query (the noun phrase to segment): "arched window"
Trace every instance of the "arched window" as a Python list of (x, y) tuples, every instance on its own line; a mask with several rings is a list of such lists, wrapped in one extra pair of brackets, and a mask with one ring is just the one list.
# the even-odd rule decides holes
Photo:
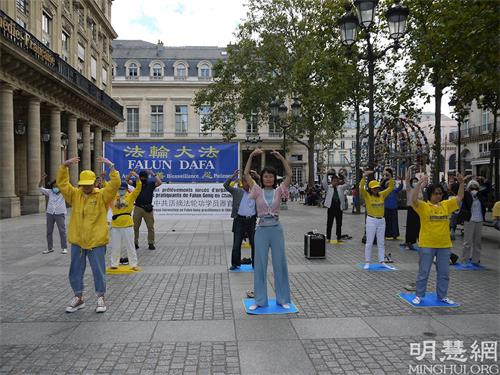
[(185, 78), (186, 76), (186, 66), (182, 63), (181, 63), (177, 65), (176, 72), (177, 73), (176, 76), (180, 78)]
[(452, 154), (449, 158), (449, 165), (448, 169), (451, 170), (456, 170), (456, 154)]
[(209, 68), (208, 64), (202, 64), (200, 67), (200, 77), (207, 78), (211, 77), (210, 76), (210, 66)]
[(152, 71), (152, 76), (155, 77), (161, 77), (162, 75), (162, 67), (159, 63), (155, 63), (153, 66)]
[(131, 77), (137, 77), (138, 75), (138, 69), (137, 64), (133, 63), (131, 63), (128, 68), (128, 76)]

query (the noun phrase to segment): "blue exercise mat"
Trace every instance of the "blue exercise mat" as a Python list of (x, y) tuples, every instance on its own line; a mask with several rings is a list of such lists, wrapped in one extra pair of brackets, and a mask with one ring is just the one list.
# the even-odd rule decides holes
[(238, 268), (234, 270), (230, 270), (230, 272), (254, 272), (253, 268), (251, 264), (243, 264)]
[(481, 271), (486, 269), (485, 267), (478, 264), (477, 265), (470, 263), (458, 263), (454, 265), (451, 266), (457, 270), (466, 270)]
[(365, 263), (358, 263), (356, 266), (361, 269), (365, 271), (380, 271), (380, 272), (393, 271), (398, 269), (391, 265), (391, 267), (394, 267), (394, 269), (389, 269), (377, 263), (370, 264), (370, 267), (366, 270), (364, 268)]
[(290, 303), (290, 308), (286, 309), (277, 304), (275, 299), (268, 299), (268, 307), (259, 307), (255, 310), (249, 310), (249, 307), (255, 303), (255, 299), (245, 298), (247, 299), (243, 299), (244, 307), (245, 305), (245, 310), (247, 314), (256, 315), (264, 315), (279, 314), (298, 313), (299, 310), (297, 308), (293, 303)]
[(456, 303), (454, 304), (448, 304), (438, 300), (437, 296), (435, 292), (426, 293), (420, 304), (416, 305), (412, 303), (412, 301), (416, 295), (415, 293), (400, 293), (398, 296), (407, 302), (412, 306), (417, 308), (422, 307), (459, 307), (460, 305)]
[(413, 245), (413, 249), (406, 250), (405, 245), (400, 245), (400, 250), (407, 251), (417, 251), (417, 252), (419, 251), (419, 247), (417, 245)]

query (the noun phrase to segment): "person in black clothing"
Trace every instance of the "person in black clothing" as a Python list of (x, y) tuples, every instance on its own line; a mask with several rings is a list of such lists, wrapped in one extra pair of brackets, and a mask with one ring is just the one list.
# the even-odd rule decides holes
[[(420, 217), (411, 206), (407, 206), (407, 215), (406, 226), (405, 241), (404, 245), (407, 250), (415, 250), (414, 245), (417, 241), (419, 235), (420, 227)], [(406, 184), (407, 200), (408, 203), (409, 199), (409, 194), (416, 186), (418, 182), (418, 178), (414, 177), (410, 179), (410, 173), (408, 169), (407, 176), (405, 183)]]
[[(154, 190), (163, 183), (158, 176), (148, 169), (149, 170), (144, 170), (139, 173), (139, 177), (142, 183), (142, 189), (135, 202), (135, 207), (133, 216), (134, 226), (134, 236), (135, 248), (139, 249), (139, 229), (142, 223), (143, 217), (148, 230), (148, 244), (150, 250), (155, 250), (154, 216), (152, 203)], [(149, 175), (155, 178), (153, 179), (149, 179)]]
[(326, 175), (322, 183), (327, 193), (325, 199), (324, 206), (328, 208), (327, 215), (327, 234), (326, 232), (327, 241), (331, 241), (331, 235), (334, 218), (336, 222), (336, 233), (337, 241), (340, 242), (342, 238), (341, 230), (342, 224), (343, 210), (346, 209), (345, 204), (345, 190), (349, 187), (336, 175), (331, 175), (331, 185), (329, 185), (327, 180), (329, 175)]

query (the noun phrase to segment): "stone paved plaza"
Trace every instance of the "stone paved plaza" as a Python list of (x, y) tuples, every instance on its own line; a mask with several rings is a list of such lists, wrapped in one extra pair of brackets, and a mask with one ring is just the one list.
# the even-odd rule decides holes
[[(108, 311), (104, 314), (94, 313), (96, 300), (89, 266), (86, 278), (86, 308), (69, 315), (63, 311), (72, 295), (67, 276), (70, 256), (58, 252), (42, 255), (45, 245), (45, 219), (43, 215), (34, 215), (0, 221), (1, 245), (1, 289), (0, 300), (1, 374), (352, 374), (408, 374), (410, 365), (439, 363), (456, 364), (460, 362), (448, 359), (441, 362), (438, 354), (434, 361), (428, 356), (419, 361), (410, 350), (410, 344), (431, 340), (439, 346), (445, 340), (462, 341), (468, 355), (474, 342), (499, 341), (499, 234), (491, 228), (484, 228), (482, 263), (488, 268), (484, 272), (451, 270), (450, 298), (462, 304), (457, 308), (413, 308), (398, 297), (404, 286), (415, 281), (418, 264), (418, 253), (401, 250), (398, 241), (387, 241), (385, 253), (391, 253), (398, 270), (393, 272), (366, 272), (355, 266), (363, 260), (364, 248), (361, 242), (363, 215), (344, 214), (343, 232), (354, 237), (344, 245), (328, 245), (326, 260), (307, 260), (303, 255), (303, 234), (311, 229), (325, 230), (326, 209), (291, 203), (290, 210), (282, 212), (282, 221), (285, 229), (292, 298), (299, 310), (297, 314), (262, 316), (246, 315), (242, 303), (246, 290), (252, 289), (252, 273), (229, 273), (232, 238), (231, 221), (209, 220), (156, 220), (157, 251), (147, 251), (145, 232), (141, 233), (141, 248), (138, 252), (142, 272), (131, 275), (108, 275)], [(406, 212), (400, 211), (400, 227), (403, 235)], [(273, 294), (272, 266), (269, 270), (269, 293)], [(434, 290), (435, 272), (434, 268), (429, 282), (430, 290)], [(494, 365), (491, 355), (482, 362), (465, 362)], [(456, 254), (461, 254), (460, 239), (454, 242)], [(243, 250), (243, 256), (249, 256), (249, 250)], [(54, 243), (59, 243), (56, 229)]]

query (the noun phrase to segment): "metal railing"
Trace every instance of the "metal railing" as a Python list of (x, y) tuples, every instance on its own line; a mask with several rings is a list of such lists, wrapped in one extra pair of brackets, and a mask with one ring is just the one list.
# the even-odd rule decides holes
[[(488, 123), (487, 126), (477, 126), (464, 129), (461, 129), (461, 139), (464, 140), (468, 138), (479, 137), (479, 136), (490, 135), (493, 130), (493, 123)], [(449, 134), (449, 138), (450, 142), (458, 142), (458, 131), (454, 131)], [(497, 133), (500, 132), (497, 128)]]
[[(123, 119), (123, 107), (70, 65), (61, 57), (46, 46), (32, 34), (18, 24), (4, 12), (0, 10), (0, 18), (4, 23), (4, 27), (0, 28), (0, 35), (2, 35), (3, 39), (16, 46), (28, 53), (62, 78), (72, 86), (77, 88), (81, 92), (95, 100), (100, 105), (108, 109)], [(12, 34), (8, 33), (8, 29), (13, 30)], [(29, 40), (29, 45), (25, 42)], [(6, 22), (10, 21), (10, 25)]]

